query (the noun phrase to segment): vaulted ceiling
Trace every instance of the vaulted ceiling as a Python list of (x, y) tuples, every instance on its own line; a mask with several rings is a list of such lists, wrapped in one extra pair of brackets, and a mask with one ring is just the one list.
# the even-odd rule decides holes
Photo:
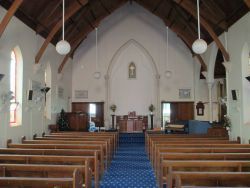
[[(104, 18), (113, 13), (112, 12), (128, 2), (132, 5), (134, 1), (163, 20), (165, 24), (181, 38), (190, 50), (192, 54), (191, 46), (193, 42), (197, 37), (196, 0), (65, 0), (65, 29), (65, 39), (70, 42), (72, 49), (69, 55), (66, 56), (59, 69), (59, 73), (61, 71), (68, 58), (73, 55), (76, 49), (92, 30), (94, 30)], [(201, 37), (209, 43), (215, 41), (219, 49), (217, 61), (215, 69), (215, 77), (224, 77), (225, 73), (222, 67), (223, 56), (227, 59), (231, 58), (217, 37), (248, 12), (250, 7), (250, 0), (200, 0), (201, 28)], [(47, 39), (41, 47), (36, 56), (35, 62), (38, 64), (47, 46), (50, 42), (56, 44), (61, 38), (62, 14), (62, 0), (18, 0), (22, 2), (15, 14), (16, 16), (40, 35)], [(11, 7), (16, 0), (0, 0), (0, 5), (7, 9)], [(202, 65), (202, 70), (206, 70), (206, 66), (199, 55), (198, 58)]]

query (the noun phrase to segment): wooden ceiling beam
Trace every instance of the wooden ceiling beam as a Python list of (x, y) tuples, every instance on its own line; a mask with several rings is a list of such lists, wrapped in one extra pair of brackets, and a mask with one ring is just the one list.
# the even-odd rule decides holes
[(111, 12), (106, 6), (106, 4), (105, 6), (102, 0), (99, 0), (99, 2), (101, 5), (105, 10), (108, 14), (111, 14)]
[(12, 4), (11, 6), (2, 20), (0, 24), (0, 39), (2, 35), (11, 19), (17, 10), (23, 2), (23, 0), (15, 0)]
[[(80, 44), (87, 36), (89, 33), (93, 31), (93, 29), (91, 26), (87, 31), (84, 29), (80, 32), (75, 37), (70, 40), (70, 43), (72, 46), (70, 53), (65, 56), (63, 60), (58, 69), (58, 73), (60, 74), (62, 72), (63, 68), (68, 61), (68, 60), (75, 51), (76, 49)], [(110, 14), (106, 14), (96, 19), (92, 25), (95, 25), (93, 26), (97, 27), (101, 21), (102, 20)], [(128, 1), (126, 0), (122, 0), (121, 2), (116, 5), (116, 6), (112, 8), (111, 12), (112, 12), (120, 7)]]
[(50, 21), (50, 23), (52, 19), (60, 17), (60, 15), (54, 15), (55, 12), (60, 5), (61, 5), (62, 1), (61, 1), (53, 0), (55, 1), (50, 1), (48, 5), (46, 7), (41, 13), (38, 17), (37, 19), (41, 21), (38, 22), (41, 23), (37, 25), (36, 32), (39, 33), (45, 28), (46, 29), (47, 29), (46, 26), (48, 26), (48, 22)]
[(245, 3), (250, 10), (250, 0), (244, 0)]
[(217, 26), (218, 26), (224, 30), (226, 30), (228, 29), (228, 25), (226, 21), (225, 20), (226, 15), (225, 15), (224, 11), (222, 11), (220, 7), (212, 0), (204, 0), (202, 2), (206, 8), (201, 11), (200, 11), (205, 18), (210, 21)]
[(176, 11), (181, 19), (179, 20), (181, 21), (183, 25), (185, 25), (193, 37), (195, 32), (196, 31), (195, 28), (193, 28), (191, 24), (189, 22), (188, 17), (184, 16), (182, 12), (179, 10), (179, 6), (174, 6), (175, 11)]
[[(226, 61), (229, 61), (230, 59), (230, 57), (228, 53), (221, 42), (218, 38), (216, 34), (213, 30), (213, 29), (207, 22), (203, 17), (200, 17), (200, 22), (201, 24), (206, 30), (215, 42), (218, 47), (221, 51)], [(187, 0), (174, 0), (174, 1), (189, 13), (195, 18), (197, 19), (196, 11), (196, 7), (195, 6), (191, 1)]]
[[(59, 30), (62, 26), (62, 20), (61, 20), (57, 22), (57, 23), (53, 28), (47, 37), (42, 46), (38, 52), (35, 58), (35, 63), (38, 64), (41, 58), (47, 47), (55, 35)], [(70, 5), (70, 7), (66, 10), (65, 17), (65, 22), (79, 10), (82, 6), (87, 4), (88, 2), (88, 0), (79, 0), (79, 2), (77, 1), (76, 1)], [(80, 1), (82, 3), (79, 3)]]
[(165, 0), (160, 0), (157, 4), (153, 9), (152, 11), (153, 13), (157, 11), (157, 10), (164, 1)]

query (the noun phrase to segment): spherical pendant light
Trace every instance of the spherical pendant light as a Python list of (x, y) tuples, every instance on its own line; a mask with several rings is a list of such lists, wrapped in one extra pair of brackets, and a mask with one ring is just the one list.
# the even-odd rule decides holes
[(196, 54), (200, 54), (204, 53), (207, 49), (207, 45), (206, 41), (205, 41), (202, 39), (197, 39), (197, 41), (196, 39), (192, 45), (192, 49)]
[(95, 79), (100, 79), (101, 75), (101, 73), (97, 71), (98, 72), (94, 72), (94, 74), (93, 74)]
[(169, 70), (165, 71), (165, 77), (167, 78), (171, 78), (172, 74), (173, 73)]
[(197, 15), (198, 25), (197, 23), (198, 27), (198, 39), (194, 41), (194, 43), (192, 45), (192, 49), (196, 54), (200, 54), (204, 53), (207, 49), (207, 44), (205, 40), (201, 39), (200, 34), (200, 20), (199, 5), (199, 0), (197, 0)]
[(70, 52), (71, 48), (70, 44), (65, 40), (63, 40), (59, 41), (56, 45), (56, 50), (59, 54), (64, 55), (68, 54)]
[(61, 55), (65, 55), (69, 53), (71, 49), (71, 47), (69, 43), (65, 40), (64, 39), (64, 27), (65, 23), (64, 19), (65, 9), (65, 0), (63, 0), (63, 4), (62, 19), (62, 40), (57, 43), (56, 46), (56, 51)]

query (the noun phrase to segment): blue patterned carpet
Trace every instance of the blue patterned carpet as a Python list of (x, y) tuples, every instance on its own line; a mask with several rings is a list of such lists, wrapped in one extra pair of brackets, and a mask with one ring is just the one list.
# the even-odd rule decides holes
[(141, 132), (141, 134), (120, 134), (120, 145), (118, 150), (109, 168), (105, 173), (101, 182), (100, 183), (100, 188), (157, 188), (155, 176), (149, 160), (148, 159), (145, 150), (144, 140), (144, 136)]

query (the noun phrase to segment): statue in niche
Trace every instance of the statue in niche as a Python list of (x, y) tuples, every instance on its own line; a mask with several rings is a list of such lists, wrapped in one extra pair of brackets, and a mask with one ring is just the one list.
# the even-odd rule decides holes
[(133, 78), (132, 79), (136, 78), (136, 67), (134, 62), (132, 62), (130, 63), (128, 69), (129, 67), (128, 73), (129, 71), (129, 78)]

